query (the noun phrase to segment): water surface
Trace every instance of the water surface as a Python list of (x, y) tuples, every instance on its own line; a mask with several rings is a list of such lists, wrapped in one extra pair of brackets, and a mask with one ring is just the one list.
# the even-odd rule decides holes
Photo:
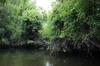
[(100, 66), (100, 61), (96, 59), (83, 58), (75, 57), (55, 57), (51, 56), (47, 53), (43, 51), (37, 51), (27, 50), (29, 51), (23, 50), (8, 50), (10, 51), (5, 50), (7, 51), (0, 51), (0, 66)]

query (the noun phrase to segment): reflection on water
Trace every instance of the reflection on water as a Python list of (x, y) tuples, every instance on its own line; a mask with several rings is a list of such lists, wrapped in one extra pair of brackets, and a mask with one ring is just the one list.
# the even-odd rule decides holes
[(45, 65), (46, 66), (53, 66), (53, 64), (51, 64), (48, 60)]
[(21, 50), (7, 51), (8, 50), (4, 51), (0, 51), (0, 66), (100, 66), (100, 64), (99, 60), (84, 58), (70, 57), (63, 58), (57, 57), (55, 57), (49, 56), (46, 52), (40, 51), (21, 51), (23, 50), (19, 51)]

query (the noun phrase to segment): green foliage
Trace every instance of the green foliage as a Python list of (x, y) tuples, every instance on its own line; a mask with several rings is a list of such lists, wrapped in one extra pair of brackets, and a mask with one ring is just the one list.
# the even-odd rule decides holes
[(26, 40), (24, 41), (30, 40), (34, 40), (38, 38), (38, 39), (42, 37), (42, 39), (47, 39), (52, 40), (56, 38), (64, 38), (66, 37), (74, 42), (74, 44), (80, 44), (85, 40), (88, 35), (90, 37), (88, 38), (94, 37), (99, 40), (100, 40), (100, 5), (100, 1), (98, 0), (57, 0), (58, 2), (57, 4), (53, 5), (53, 10), (50, 12), (49, 13), (45, 12), (46, 11), (40, 13), (35, 5), (35, 3), (31, 4), (30, 5), (29, 0), (4, 0), (0, 1), (0, 43), (8, 44), (12, 43), (17, 42), (20, 40)]
[[(0, 43), (4, 43), (2, 41), (3, 41), (5, 40), (4, 39), (9, 41), (10, 43), (20, 41), (18, 40), (26, 39), (26, 42), (29, 38), (30, 39), (29, 37), (28, 39), (29, 35), (31, 38), (32, 39), (36, 38), (39, 34), (40, 26), (41, 28), (40, 21), (41, 17), (37, 10), (35, 5), (29, 3), (28, 0), (15, 0), (17, 1), (13, 0), (9, 0), (5, 1), (5, 5), (4, 3), (3, 5), (4, 1), (0, 2), (0, 6), (1, 4), (0, 9)], [(34, 35), (36, 37), (31, 37)], [(5, 44), (7, 43), (4, 42)]]
[(45, 39), (53, 39), (54, 37), (53, 32), (54, 34), (53, 30), (53, 26), (54, 28), (53, 23), (51, 19), (51, 13), (48, 14), (44, 13), (43, 12), (43, 16), (42, 25), (41, 23), (42, 27), (40, 31), (41, 37)]
[[(84, 40), (85, 36), (90, 35), (90, 36), (94, 36), (95, 33), (95, 35), (99, 40), (100, 38), (98, 38), (100, 35), (97, 33), (100, 33), (98, 28), (100, 27), (99, 23), (100, 19), (97, 19), (100, 17), (99, 12), (100, 14), (100, 11), (96, 11), (99, 10), (100, 7), (99, 0), (93, 1), (95, 0), (60, 0), (58, 5), (55, 6), (52, 14), (52, 18), (54, 25), (54, 31), (56, 36), (57, 34), (57, 37), (68, 37), (74, 41), (76, 43), (82, 43), (82, 40)], [(98, 17), (97, 15), (98, 13)]]

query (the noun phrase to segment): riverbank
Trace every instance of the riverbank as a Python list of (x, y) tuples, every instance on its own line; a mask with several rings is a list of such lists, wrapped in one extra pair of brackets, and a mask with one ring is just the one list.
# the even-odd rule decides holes
[(47, 51), (50, 55), (57, 56), (71, 56), (69, 55), (75, 56), (79, 56), (94, 57), (99, 57), (100, 55), (100, 51), (99, 42), (98, 44), (94, 43), (93, 44), (94, 40), (91, 40), (91, 42), (89, 41), (84, 42), (79, 44), (75, 44), (72, 40), (70, 40), (67, 38), (56, 38), (52, 40), (40, 39), (39, 39), (32, 41), (34, 40), (21, 41), (21, 40), (17, 42), (14, 42), (10, 44), (11, 43), (7, 44), (0, 44), (0, 49), (9, 49), (7, 50), (11, 49), (16, 50), (14, 49), (31, 50), (29, 49), (34, 50), (42, 50)]
[(76, 56), (83, 57), (87, 57), (90, 58), (88, 57), (92, 58), (94, 57), (95, 58), (99, 58), (100, 54), (100, 51), (98, 49), (94, 49), (93, 51), (93, 48), (90, 52), (86, 51), (83, 51), (83, 49), (72, 49), (72, 48), (68, 51), (65, 52), (61, 50), (58, 51), (53, 49), (53, 50), (48, 49), (48, 47), (39, 46), (35, 45), (33, 45), (27, 44), (29, 45), (25, 44), (27, 45), (21, 45), (23, 46), (18, 45), (20, 46), (10, 45), (0, 45), (0, 51), (10, 51), (8, 50), (13, 51), (19, 50), (26, 51), (36, 51), (34, 50), (38, 51), (36, 50), (42, 51), (46, 51), (49, 55), (57, 57), (63, 57), (74, 56), (78, 57)]

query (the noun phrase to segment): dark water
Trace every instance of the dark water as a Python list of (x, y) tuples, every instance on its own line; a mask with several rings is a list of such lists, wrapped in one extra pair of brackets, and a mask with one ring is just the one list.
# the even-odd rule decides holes
[(47, 53), (42, 51), (27, 51), (19, 50), (9, 51), (5, 50), (7, 51), (0, 51), (0, 66), (100, 66), (100, 61), (96, 59), (83, 58), (75, 57), (61, 57), (63, 58), (59, 57), (55, 57), (51, 56)]

